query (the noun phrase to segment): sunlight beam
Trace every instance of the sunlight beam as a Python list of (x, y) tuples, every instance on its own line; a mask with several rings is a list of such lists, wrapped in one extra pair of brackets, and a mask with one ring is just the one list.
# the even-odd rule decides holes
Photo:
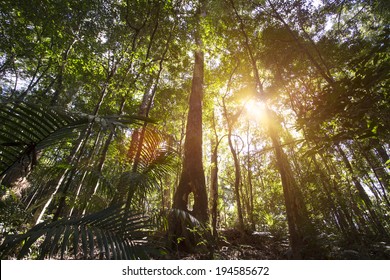
[(246, 102), (244, 106), (247, 114), (248, 118), (257, 121), (266, 121), (266, 105), (264, 102), (252, 100), (250, 100)]

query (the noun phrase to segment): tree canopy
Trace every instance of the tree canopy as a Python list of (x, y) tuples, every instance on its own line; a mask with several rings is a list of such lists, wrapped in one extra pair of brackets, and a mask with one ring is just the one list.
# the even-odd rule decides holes
[(3, 0), (0, 4), (0, 251), (2, 258), (88, 258), (92, 259), (169, 258), (207, 258), (222, 259), (241, 258), (288, 259), (390, 259), (390, 253), (390, 41), (390, 7), (387, 1), (299, 0), (295, 1), (275, 0), (129, 0), (43, 1)]

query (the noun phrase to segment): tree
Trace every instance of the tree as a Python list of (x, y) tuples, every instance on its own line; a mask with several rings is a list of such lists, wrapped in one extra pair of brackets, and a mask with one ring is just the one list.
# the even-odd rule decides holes
[[(4, 0), (0, 4), (0, 212), (0, 248), (5, 250), (2, 257), (67, 257), (86, 256), (97, 259), (96, 252), (108, 249), (113, 254), (101, 255), (106, 258), (133, 258), (132, 247), (125, 244), (135, 240), (124, 238), (129, 225), (144, 227), (138, 212), (150, 216), (147, 245), (164, 249), (160, 241), (168, 239), (164, 256), (156, 251), (149, 256), (153, 258), (182, 258), (181, 248), (193, 254), (191, 258), (306, 258), (344, 259), (351, 255), (357, 258), (388, 258), (385, 249), (389, 241), (390, 188), (389, 147), (389, 14), (384, 1), (312, 1), (176, 0), (172, 1), (152, 0), (128, 1), (90, 0), (78, 2)], [(289, 241), (292, 255), (284, 246)], [(209, 234), (209, 213), (213, 239)]]
[[(186, 133), (185, 134), (183, 166), (181, 171), (180, 180), (174, 195), (173, 202), (173, 208), (185, 211), (194, 216), (200, 223), (204, 224), (208, 222), (208, 203), (202, 155), (202, 101), (204, 93), (203, 89), (204, 85), (204, 54), (202, 49), (201, 30), (201, 20), (205, 15), (205, 1), (199, 1), (195, 14), (195, 33), (194, 35), (196, 48), (194, 52), (194, 64), (191, 91), (189, 99), (189, 109), (187, 117)], [(181, 225), (183, 221), (170, 219), (170, 231), (174, 239), (183, 236), (188, 240), (188, 233), (184, 232)], [(193, 209), (189, 211), (189, 195), (193, 193)], [(193, 242), (186, 242), (187, 250), (192, 250), (196, 244), (189, 244)], [(189, 230), (184, 227), (184, 231)]]

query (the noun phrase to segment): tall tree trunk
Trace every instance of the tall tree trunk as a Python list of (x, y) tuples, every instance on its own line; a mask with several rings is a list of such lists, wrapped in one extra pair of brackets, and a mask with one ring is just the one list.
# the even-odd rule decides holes
[(212, 121), (214, 136), (211, 141), (211, 148), (213, 149), (211, 157), (210, 183), (210, 195), (211, 205), (210, 210), (211, 208), (211, 220), (212, 232), (215, 239), (218, 234), (217, 229), (218, 207), (218, 145), (219, 143), (216, 129), (215, 118), (214, 112), (213, 111)]
[(378, 233), (383, 237), (387, 239), (389, 239), (390, 238), (388, 233), (384, 227), (380, 219), (377, 214), (373, 208), (372, 202), (370, 198), (364, 188), (361, 184), (358, 178), (354, 175), (354, 171), (352, 166), (347, 156), (339, 144), (337, 144), (336, 147), (341, 156), (344, 163), (347, 169), (348, 169), (352, 176), (353, 182), (358, 192), (360, 198), (363, 200), (366, 207), (368, 211), (369, 212), (374, 225)]
[(269, 110), (267, 114), (269, 123), (268, 128), (268, 132), (273, 144), (275, 152), (277, 166), (281, 177), (286, 208), (287, 219), (290, 236), (290, 243), (292, 250), (293, 258), (298, 259), (305, 257), (304, 252), (306, 244), (305, 243), (315, 236), (315, 231), (308, 214), (303, 198), (302, 194), (297, 185), (293, 172), (286, 155), (281, 146), (276, 126), (270, 122), (278, 118), (274, 115), (276, 114)]
[[(86, 187), (91, 187), (89, 186), (85, 186), (84, 181), (91, 172), (87, 170), (85, 171), (84, 171), (81, 179), (78, 183), (78, 185), (74, 200), (73, 205), (70, 210), (68, 216), (70, 217), (73, 215), (76, 205), (80, 203), (80, 198), (81, 190)], [(99, 130), (99, 131), (96, 136), (93, 146), (91, 148), (91, 154), (87, 161), (87, 166), (89, 166), (93, 163), (94, 159), (93, 153), (94, 154), (95, 154), (100, 150), (102, 134), (102, 130)], [(91, 195), (89, 194), (89, 198), (91, 198)], [(83, 214), (85, 214), (85, 211), (83, 211)], [(80, 209), (82, 209), (81, 206)]]
[(249, 134), (249, 123), (248, 121), (247, 132), (247, 140), (246, 138), (247, 146), (247, 176), (249, 191), (249, 218), (251, 226), (251, 230), (254, 231), (256, 230), (256, 227), (254, 219), (254, 191), (252, 181), (251, 161), (250, 151)]
[(382, 164), (380, 161), (375, 155), (373, 151), (371, 149), (367, 149), (363, 147), (358, 143), (358, 147), (368, 164), (375, 176), (379, 185), (380, 189), (379, 191), (376, 182), (372, 183), (373, 187), (383, 200), (384, 200), (388, 207), (390, 207), (390, 201), (388, 197), (388, 193), (390, 189), (390, 175), (385, 171), (387, 170), (380, 165)]
[[(61, 214), (66, 203), (66, 196), (72, 181), (71, 179), (74, 177), (76, 170), (75, 168), (71, 169), (67, 168), (63, 173), (58, 182), (55, 189), (44, 206), (36, 221), (37, 224), (43, 221), (42, 220), (43, 216), (51, 204), (55, 196), (61, 189), (62, 195), (59, 200), (58, 206), (53, 218), (54, 221), (58, 219)], [(78, 164), (81, 158), (87, 143), (90, 137), (93, 128), (94, 120), (92, 120), (88, 125), (86, 129), (82, 132), (71, 154), (69, 161), (70, 165), (74, 166)], [(107, 77), (100, 94), (100, 96), (92, 114), (93, 116), (97, 116), (105, 98), (107, 94), (109, 83), (116, 71), (116, 66), (107, 73)]]
[[(314, 154), (312, 157), (313, 163), (314, 161), (315, 168), (320, 177), (322, 185), (328, 201), (328, 204), (333, 213), (336, 218), (336, 222), (339, 228), (342, 233), (347, 238), (351, 238), (351, 233), (353, 237), (357, 237), (357, 233), (356, 226), (352, 223), (347, 222), (351, 219), (346, 218), (347, 213), (344, 211), (345, 207), (343, 201), (339, 201), (341, 196), (336, 192), (333, 199), (332, 193), (332, 189), (331, 187), (332, 183), (330, 181), (329, 174), (326, 174), (318, 162)], [(337, 208), (336, 202), (340, 205)]]
[(231, 130), (229, 130), (228, 139), (228, 144), (233, 157), (234, 163), (235, 176), (234, 187), (235, 199), (236, 197), (237, 210), (239, 226), (239, 230), (243, 233), (245, 228), (244, 224), (243, 215), (243, 211), (241, 201), (241, 193), (240, 195), (241, 183), (242, 180), (241, 175), (241, 171), (239, 159), (236, 151), (233, 145), (232, 138)]
[[(153, 103), (157, 90), (159, 82), (163, 68), (163, 64), (166, 58), (166, 57), (176, 24), (173, 24), (172, 28), (165, 44), (163, 53), (161, 58), (159, 62), (159, 68), (156, 77), (151, 79), (151, 85), (148, 89), (144, 94), (140, 105), (138, 111), (138, 116), (148, 117), (151, 109), (152, 109)], [(138, 167), (141, 154), (143, 147), (144, 140), (147, 127), (148, 123), (144, 122), (143, 126), (140, 129), (133, 132), (129, 150), (128, 159), (129, 161), (133, 160), (132, 168), (132, 172), (137, 172)], [(156, 32), (159, 24), (159, 15), (160, 7), (158, 6), (156, 15), (157, 19), (152, 33), (150, 39), (150, 41), (146, 55), (145, 60), (146, 62), (149, 58), (150, 52), (154, 38)], [(114, 197), (112, 201), (112, 204), (118, 203), (122, 200), (125, 193), (123, 186), (119, 185), (118, 188), (119, 190)], [(131, 205), (134, 193), (133, 187), (131, 190), (128, 190), (125, 208), (128, 209)], [(120, 183), (123, 179), (122, 177)]]
[(241, 172), (240, 164), (238, 156), (233, 144), (232, 139), (232, 126), (235, 121), (236, 117), (230, 117), (228, 114), (225, 102), (225, 98), (222, 99), (224, 117), (225, 115), (227, 125), (228, 133), (227, 135), (228, 139), (228, 143), (230, 151), (233, 157), (234, 165), (234, 174), (235, 178), (234, 183), (234, 191), (236, 202), (238, 218), (238, 224), (240, 232), (244, 233), (245, 225), (244, 227), (243, 211), (241, 201), (241, 196), (240, 192), (242, 179)]
[[(199, 235), (188, 230), (189, 227), (194, 227), (194, 224), (187, 219), (189, 218), (183, 218), (187, 215), (175, 215), (180, 211), (191, 214), (202, 224), (208, 223), (208, 204), (205, 178), (202, 161), (202, 107), (204, 76), (204, 55), (202, 49), (202, 41), (200, 35), (200, 19), (205, 15), (205, 1), (200, 0), (198, 9), (196, 15), (195, 37), (196, 47), (194, 54), (195, 61), (194, 65), (191, 91), (189, 101), (189, 109), (187, 117), (187, 121), (184, 146), (184, 155), (179, 183), (174, 194), (172, 208), (175, 209), (171, 212), (168, 220), (169, 224), (169, 232), (171, 245), (175, 246), (178, 249), (188, 251), (194, 251), (199, 239)], [(192, 192), (194, 204), (191, 212), (188, 206), (189, 196)], [(178, 242), (178, 238), (184, 238), (184, 242)]]
[[(183, 166), (179, 184), (174, 195), (173, 208), (180, 209), (189, 212), (201, 222), (206, 223), (208, 219), (208, 205), (204, 171), (202, 161), (202, 107), (204, 76), (204, 55), (202, 49), (202, 41), (200, 35), (200, 20), (205, 14), (205, 1), (200, 1), (200, 7), (197, 12), (197, 24), (195, 32), (196, 49), (194, 55), (195, 59), (190, 97), (189, 102), (189, 110), (187, 118), (186, 135), (184, 146), (184, 153)], [(192, 212), (188, 210), (188, 197), (191, 192), (194, 196), (194, 203)]]
[(198, 50), (195, 53), (195, 63), (192, 82), (192, 87), (190, 96), (188, 118), (187, 116), (186, 136), (184, 146), (184, 154), (183, 167), (179, 183), (174, 196), (173, 208), (175, 208), (188, 211), (188, 197), (191, 192), (194, 196), (194, 204), (192, 214), (201, 222), (207, 222), (207, 197), (204, 172), (202, 161), (202, 108), (203, 86), (203, 68), (204, 60), (202, 51)]
[[(280, 125), (276, 123), (278, 118), (275, 113), (267, 107), (266, 112), (268, 123), (267, 132), (272, 141), (275, 152), (277, 165), (280, 173), (285, 201), (290, 237), (290, 243), (292, 250), (293, 258), (300, 259), (304, 257), (303, 251), (305, 246), (312, 247), (311, 251), (318, 249), (314, 241), (310, 244), (306, 244), (315, 234), (315, 230), (311, 222), (301, 193), (297, 185), (291, 166), (287, 157), (281, 146), (278, 131)], [(244, 38), (244, 43), (247, 50), (254, 74), (254, 79), (259, 99), (265, 101), (265, 96), (262, 82), (260, 81), (259, 72), (255, 58), (246, 29), (245, 24), (234, 4), (235, 3), (231, 0), (230, 3), (239, 22), (241, 32)]]
[[(96, 173), (100, 175), (102, 173), (104, 165), (110, 145), (111, 144), (114, 137), (115, 132), (116, 128), (115, 129), (111, 131), (106, 139), (100, 155), (98, 163), (96, 167)], [(86, 196), (87, 200), (85, 202), (84, 200), (83, 209), (83, 215), (85, 214), (91, 201), (93, 196), (96, 194), (101, 183), (101, 179), (99, 175), (95, 184), (93, 189), (90, 189), (88, 195)], [(123, 114), (123, 112), (125, 104), (125, 98), (122, 98), (118, 113), (119, 116)]]

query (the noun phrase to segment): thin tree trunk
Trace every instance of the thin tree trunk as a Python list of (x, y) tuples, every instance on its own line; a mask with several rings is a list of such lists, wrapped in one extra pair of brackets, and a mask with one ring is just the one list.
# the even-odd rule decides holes
[[(43, 216), (51, 204), (55, 195), (56, 195), (62, 186), (62, 195), (59, 201), (58, 206), (53, 218), (54, 221), (58, 219), (65, 205), (66, 196), (71, 183), (71, 179), (75, 174), (75, 168), (71, 169), (67, 168), (62, 175), (59, 180), (54, 191), (46, 203), (41, 212), (38, 218), (36, 223), (41, 223)], [(70, 158), (69, 162), (71, 166), (75, 166), (79, 163), (87, 142), (90, 137), (93, 128), (94, 120), (92, 120), (88, 125), (86, 129), (82, 132), (78, 140), (78, 143), (73, 150)], [(99, 99), (95, 107), (93, 112), (93, 116), (97, 116), (100, 109), (107, 94), (109, 82), (115, 73), (116, 67), (114, 67), (108, 74), (105, 84), (102, 89), (100, 95)]]
[[(153, 104), (159, 82), (163, 68), (163, 64), (165, 60), (167, 53), (169, 49), (169, 44), (172, 38), (173, 32), (176, 26), (174, 25), (171, 30), (168, 38), (166, 42), (164, 50), (161, 58), (159, 62), (159, 69), (155, 81), (149, 89), (148, 87), (148, 91), (144, 93), (143, 98), (138, 111), (139, 116), (148, 117)], [(132, 172), (137, 172), (138, 167), (141, 154), (143, 148), (143, 144), (148, 122), (145, 122), (140, 130), (135, 130), (132, 136), (129, 151), (129, 160), (133, 160), (132, 168)], [(145, 60), (149, 60), (150, 51), (153, 41), (154, 36), (157, 30), (158, 26), (159, 7), (158, 6), (157, 14), (157, 18), (156, 23), (151, 36), (149, 45)], [(133, 190), (129, 190), (127, 194), (126, 204), (125, 207), (127, 212), (131, 204), (134, 194)], [(123, 191), (119, 191), (117, 196), (113, 198), (113, 203), (116, 203), (119, 199), (118, 195), (123, 194)], [(118, 189), (121, 190), (123, 186), (118, 186)]]
[[(390, 181), (390, 176), (386, 171), (384, 168), (382, 168), (380, 160), (376, 158), (372, 151), (370, 150), (366, 151), (364, 147), (363, 147), (358, 143), (359, 148), (364, 157), (371, 169), (375, 176), (380, 187), (380, 190), (377, 189), (377, 185), (374, 181), (373, 184), (372, 184), (376, 191), (383, 199), (387, 205), (389, 208), (390, 206), (390, 202), (388, 196), (389, 187)], [(367, 175), (371, 180), (371, 178), (368, 173)]]
[(254, 231), (256, 230), (256, 227), (254, 219), (254, 192), (252, 180), (251, 161), (250, 151), (249, 134), (249, 123), (248, 121), (247, 134), (247, 140), (246, 138), (247, 146), (247, 177), (249, 189), (249, 201), (250, 199), (249, 206), (249, 218), (251, 226), (251, 230)]
[(214, 136), (211, 140), (211, 146), (212, 150), (211, 160), (210, 183), (210, 187), (211, 215), (212, 219), (211, 223), (214, 239), (218, 236), (217, 228), (218, 208), (218, 142), (219, 144), (218, 138), (215, 121), (215, 116), (213, 111), (212, 121)]
[[(56, 186), (54, 190), (46, 202), (36, 220), (36, 224), (40, 223), (43, 221), (43, 217), (46, 212), (50, 206), (55, 196), (56, 196), (60, 189), (64, 181), (67, 177), (69, 175), (70, 169), (71, 168), (66, 168), (65, 170), (60, 177), (56, 184)], [(85, 140), (87, 129), (82, 132), (78, 138), (74, 147), (67, 161), (72, 166), (77, 163), (76, 162), (76, 156), (80, 150)]]
[[(78, 183), (78, 185), (76, 193), (74, 200), (73, 205), (69, 212), (69, 217), (73, 215), (73, 212), (77, 203), (79, 202), (79, 197), (84, 184), (84, 181), (90, 173), (91, 172), (87, 170), (85, 171), (84, 171), (81, 179)], [(90, 156), (87, 161), (87, 166), (90, 166), (93, 162), (94, 157), (93, 156), (93, 152), (94, 152), (100, 148), (101, 136), (102, 132), (100, 129), (96, 137), (92, 149), (91, 147), (92, 152)]]
[(371, 200), (361, 184), (358, 179), (354, 174), (354, 171), (352, 166), (347, 156), (338, 143), (336, 147), (341, 156), (344, 163), (346, 167), (349, 171), (351, 173), (352, 179), (360, 197), (363, 200), (366, 207), (370, 214), (372, 220), (379, 234), (383, 236), (384, 238), (389, 239), (389, 236), (386, 230), (383, 226), (373, 207)]
[(225, 115), (227, 125), (228, 133), (227, 138), (228, 136), (228, 142), (229, 148), (233, 158), (234, 164), (234, 171), (235, 169), (234, 176), (234, 190), (237, 209), (238, 219), (238, 224), (240, 232), (244, 233), (245, 228), (244, 223), (240, 191), (242, 178), (240, 164), (237, 153), (233, 145), (232, 138), (232, 126), (234, 121), (234, 117), (229, 117), (226, 106), (225, 102), (225, 98), (222, 99), (224, 117)]
[(346, 238), (350, 238), (349, 234), (353, 233), (353, 236), (357, 236), (357, 233), (355, 225), (348, 222), (348, 218), (346, 217), (344, 211), (343, 213), (344, 206), (338, 207), (336, 205), (335, 200), (338, 201), (340, 195), (336, 194), (336, 198), (334, 200), (332, 196), (331, 183), (327, 175), (321, 168), (319, 162), (318, 164), (317, 160), (314, 154), (312, 158), (316, 169), (320, 176), (322, 185), (323, 185), (324, 191), (327, 197), (327, 199), (331, 209), (336, 217), (339, 228)]
[(228, 144), (233, 157), (234, 162), (235, 176), (234, 185), (234, 189), (237, 207), (238, 218), (239, 226), (239, 230), (244, 233), (245, 228), (244, 224), (242, 207), (241, 202), (241, 197), (240, 193), (241, 183), (242, 178), (241, 177), (241, 171), (240, 164), (236, 150), (234, 148), (232, 141), (232, 137), (231, 130), (229, 130), (228, 139)]

